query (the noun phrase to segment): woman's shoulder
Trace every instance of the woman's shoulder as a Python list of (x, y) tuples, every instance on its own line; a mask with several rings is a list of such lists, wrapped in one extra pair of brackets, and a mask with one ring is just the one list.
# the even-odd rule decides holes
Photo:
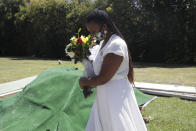
[(126, 49), (126, 44), (124, 40), (120, 37), (116, 35), (112, 35), (111, 39), (110, 40), (107, 44), (106, 47), (105, 46), (103, 53), (104, 51), (103, 56), (104, 56), (109, 53), (113, 53), (118, 55), (123, 56), (126, 54), (124, 53)]
[(115, 33), (111, 42), (110, 46), (126, 46), (126, 42), (119, 36), (117, 35)]

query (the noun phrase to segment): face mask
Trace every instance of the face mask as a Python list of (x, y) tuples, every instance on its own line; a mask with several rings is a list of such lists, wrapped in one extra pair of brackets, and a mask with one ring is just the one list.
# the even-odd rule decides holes
[(103, 40), (104, 37), (105, 39), (107, 32), (107, 30), (104, 30), (104, 34), (103, 35), (101, 31), (102, 27), (101, 25), (100, 32), (97, 33), (96, 36), (98, 40)]
[(99, 31), (96, 35), (97, 38), (99, 39), (103, 39), (101, 31), (100, 33)]
[(99, 32), (94, 35), (94, 39), (96, 40), (96, 44), (100, 44), (100, 41), (104, 40), (103, 39), (102, 34), (103, 33)]

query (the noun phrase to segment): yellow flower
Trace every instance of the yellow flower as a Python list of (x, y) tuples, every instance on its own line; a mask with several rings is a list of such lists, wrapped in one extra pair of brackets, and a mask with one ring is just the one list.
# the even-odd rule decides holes
[(89, 38), (82, 35), (81, 37), (82, 41), (86, 44), (88, 42)]

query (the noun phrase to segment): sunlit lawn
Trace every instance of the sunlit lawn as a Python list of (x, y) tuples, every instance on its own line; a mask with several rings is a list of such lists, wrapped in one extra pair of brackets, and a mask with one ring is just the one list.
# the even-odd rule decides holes
[[(160, 97), (149, 104), (141, 113), (145, 116), (151, 116), (152, 120), (147, 125), (148, 131), (196, 131), (196, 101), (189, 101), (176, 98)], [(135, 67), (135, 77), (136, 81), (140, 82), (158, 83), (183, 85), (192, 86), (196, 87), (196, 66), (188, 65), (172, 65), (162, 64), (138, 63), (134, 63)], [(83, 66), (80, 64), (73, 64), (72, 62), (64, 61), (63, 60), (63, 64), (59, 65), (56, 60), (48, 60), (27, 58), (5, 57), (0, 57), (0, 83), (2, 83), (15, 80), (40, 74), (43, 71), (50, 68), (61, 66), (75, 66), (83, 70)]]
[(27, 58), (23, 58), (7, 57), (0, 57), (0, 83), (8, 82), (11, 81), (21, 79), (23, 78), (32, 76), (40, 74), (42, 72), (47, 69), (56, 67), (61, 66), (74, 66), (80, 68), (84, 68), (79, 64), (75, 64), (72, 62), (63, 61), (63, 64), (59, 65), (58, 62), (58, 60), (48, 60)]
[[(138, 63), (134, 63), (135, 69), (134, 67), (135, 75), (135, 80), (140, 82), (157, 83), (172, 84), (183, 85), (192, 86), (196, 87), (196, 66), (188, 65), (176, 65), (158, 64)], [(75, 66), (83, 70), (83, 66), (80, 64), (73, 64), (73, 62), (63, 61), (63, 65), (59, 65), (56, 60), (47, 60), (39, 59), (25, 58), (5, 57), (0, 57), (0, 83), (6, 82), (19, 79), (26, 77), (27, 77), (40, 74), (43, 71), (47, 69), (59, 66)]]
[(148, 117), (150, 116), (152, 120), (147, 124), (147, 127), (149, 131), (196, 131), (196, 101), (191, 101), (183, 100), (179, 98), (171, 97), (170, 98), (166, 97), (158, 97), (158, 98), (151, 102), (142, 112), (143, 115)]
[(144, 63), (135, 63), (135, 73), (136, 81), (138, 81), (150, 83), (159, 83), (170, 84), (181, 85), (192, 86), (196, 87), (196, 64), (195, 66), (191, 65), (182, 65), (162, 64)]

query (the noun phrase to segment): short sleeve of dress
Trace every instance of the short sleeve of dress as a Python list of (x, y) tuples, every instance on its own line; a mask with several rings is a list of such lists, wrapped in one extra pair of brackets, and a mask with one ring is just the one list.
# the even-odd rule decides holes
[(109, 53), (113, 53), (120, 56), (124, 56), (124, 47), (123, 49), (124, 45), (124, 44), (122, 40), (117, 39), (115, 40), (110, 43), (109, 44), (105, 49), (103, 53), (103, 56), (105, 56)]

